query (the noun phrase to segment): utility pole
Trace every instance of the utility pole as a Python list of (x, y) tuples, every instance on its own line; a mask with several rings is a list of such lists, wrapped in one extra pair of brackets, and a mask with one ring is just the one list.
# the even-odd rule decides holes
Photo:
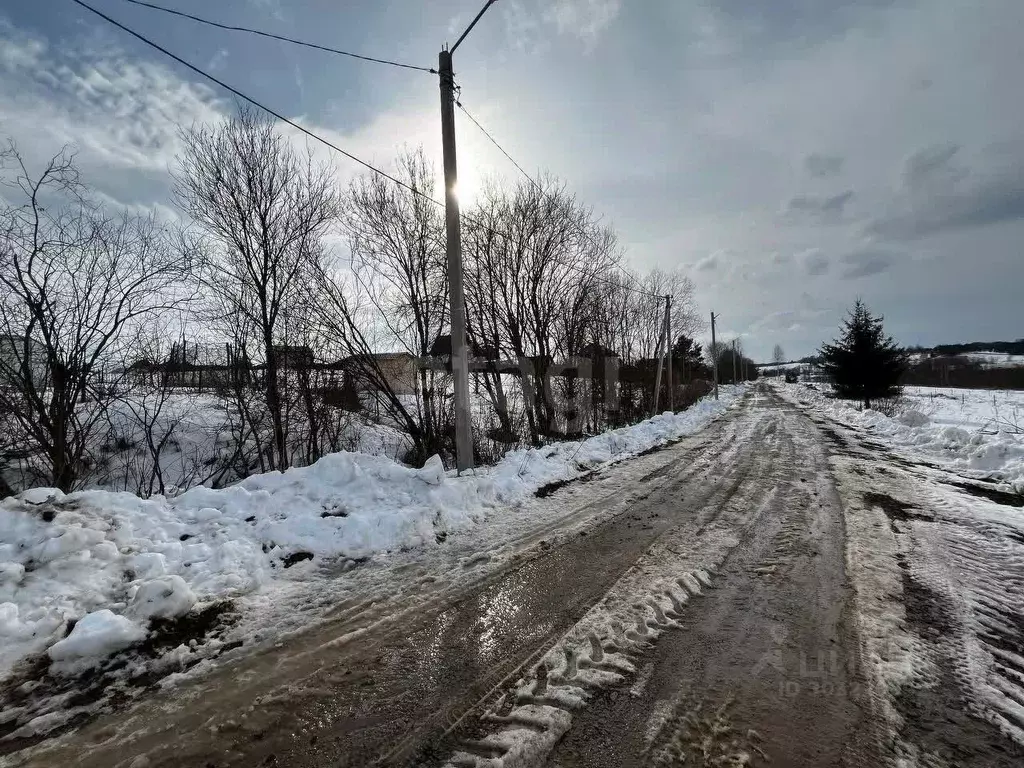
[(439, 53), (439, 68), (443, 162), (445, 189), (447, 274), (449, 287), (451, 334), (451, 361), (455, 399), (456, 466), (459, 473), (473, 467), (471, 412), (469, 406), (468, 356), (466, 346), (466, 318), (463, 282), (459, 201), (456, 194), (457, 170), (454, 113), (454, 80), (451, 51), (443, 50)]
[(658, 413), (658, 404), (660, 391), (663, 363), (664, 359), (662, 356), (662, 343), (666, 341), (668, 332), (667, 319), (667, 311), (662, 324), (663, 325), (662, 332), (659, 338), (659, 343), (656, 350), (657, 368), (653, 400), (652, 417)]
[(715, 396), (716, 402), (719, 398), (718, 353), (715, 331), (716, 314), (712, 311), (711, 318), (713, 370)]
[(732, 346), (733, 384), (738, 383), (738, 372), (737, 368), (738, 364), (737, 357), (737, 348), (736, 339), (733, 339)]
[(667, 350), (667, 376), (668, 398), (669, 410), (674, 413), (673, 369), (673, 363), (672, 359), (673, 351), (673, 344), (671, 318), (671, 295), (666, 295), (666, 315), (665, 320), (666, 328)]
[(457, 172), (454, 109), (454, 92), (455, 88), (452, 57), (455, 51), (496, 0), (488, 0), (450, 49), (440, 51), (438, 71), (440, 87), (442, 141), (445, 188), (447, 241), (446, 247), (450, 308), (451, 336), (451, 359), (455, 399), (456, 461), (458, 473), (473, 468), (472, 435), (472, 416), (469, 404), (469, 357), (466, 346), (466, 316), (463, 283), (459, 202), (457, 198)]

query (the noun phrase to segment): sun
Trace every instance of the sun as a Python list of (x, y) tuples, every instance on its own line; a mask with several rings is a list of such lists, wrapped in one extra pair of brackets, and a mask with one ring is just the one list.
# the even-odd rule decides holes
[(475, 175), (470, 173), (462, 174), (461, 173), (455, 186), (455, 193), (460, 206), (469, 207), (475, 203), (480, 192), (480, 187), (478, 179)]

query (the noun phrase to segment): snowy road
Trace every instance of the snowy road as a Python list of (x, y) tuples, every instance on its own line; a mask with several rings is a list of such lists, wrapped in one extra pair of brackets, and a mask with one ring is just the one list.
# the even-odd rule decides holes
[[(1017, 745), (1004, 731), (1018, 718), (1022, 623), (1005, 598), (1021, 588), (1021, 553), (1013, 509), (974, 509), (992, 500), (963, 495), (966, 512), (936, 490), (943, 479), (913, 467), (896, 468), (880, 446), (854, 445), (859, 437), (761, 387), (703, 432), (555, 492), (547, 501), (569, 509), (551, 527), (533, 530), (514, 546), (517, 554), (442, 592), (411, 585), (404, 600), (348, 604), (326, 623), (184, 684), (154, 694), (127, 712), (99, 718), (55, 743), (8, 755), (0, 764), (43, 766), (421, 766), (538, 767), (693, 765), (880, 766), (899, 756), (909, 765), (1012, 765)], [(885, 493), (916, 497), (913, 504), (947, 504), (914, 520), (905, 507), (878, 508)], [(914, 563), (925, 575), (901, 582), (900, 546), (921, 551)], [(981, 515), (967, 530), (926, 528), (952, 513)], [(946, 573), (950, 552), (962, 558), (955, 586)], [(925, 598), (936, 593), (942, 580), (943, 611), (933, 610)], [(984, 562), (972, 570), (961, 567), (970, 557)]]

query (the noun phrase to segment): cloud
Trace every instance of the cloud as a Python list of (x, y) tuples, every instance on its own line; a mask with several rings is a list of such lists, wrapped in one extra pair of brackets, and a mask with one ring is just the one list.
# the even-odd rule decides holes
[(915, 153), (906, 163), (904, 174), (905, 189), (892, 212), (878, 217), (868, 225), (870, 235), (893, 240), (911, 240), (956, 230), (976, 228), (1004, 222), (1024, 219), (1024, 145), (1009, 144), (990, 148), (988, 168), (968, 171), (951, 163), (959, 148), (955, 146), (935, 147)]
[(224, 48), (218, 50), (211, 59), (207, 67), (207, 69), (213, 72), (224, 69), (223, 68), (228, 59), (230, 53)]
[[(521, 53), (533, 52), (537, 50), (541, 25), (533, 9), (528, 9), (521, 0), (507, 0), (498, 6), (501, 10), (506, 33), (514, 49)], [(465, 25), (463, 24), (450, 32), (454, 35), (460, 34)]]
[(841, 172), (844, 161), (842, 156), (813, 153), (805, 157), (804, 164), (805, 169), (809, 175), (815, 178), (826, 178), (836, 176)]
[(248, 0), (250, 4), (256, 8), (265, 12), (278, 21), (285, 21), (285, 17), (279, 0)]
[(946, 143), (923, 148), (910, 155), (904, 163), (903, 179), (905, 187), (912, 191), (921, 191), (933, 183), (947, 184), (955, 182), (964, 176), (964, 172), (952, 165), (952, 160), (961, 148), (958, 144)]
[(80, 166), (106, 170), (133, 169), (164, 173), (178, 148), (177, 125), (221, 120), (221, 103), (208, 86), (182, 80), (162, 64), (127, 56), (121, 49), (110, 45), (49, 46), (34, 36), (0, 22), (0, 74), (6, 86), (0, 93), (0, 114), (4, 115), (2, 130), (16, 139), (29, 162), (40, 162), (68, 144), (75, 145)]
[(808, 218), (824, 222), (834, 222), (842, 219), (845, 207), (854, 196), (854, 192), (851, 189), (835, 195), (822, 197), (807, 195), (798, 195), (791, 198), (787, 204), (785, 213), (788, 218), (803, 219)]
[(808, 276), (819, 276), (827, 272), (829, 268), (830, 262), (829, 258), (819, 249), (811, 249), (798, 255), (797, 259)]
[(804, 308), (794, 308), (771, 312), (753, 321), (749, 327), (750, 335), (759, 335), (783, 332), (794, 332), (815, 324), (817, 320), (828, 313), (829, 311)]
[(558, 0), (545, 12), (545, 19), (554, 24), (560, 34), (574, 35), (584, 42), (588, 49), (595, 45), (603, 32), (618, 16), (621, 4), (620, 0)]
[(854, 279), (869, 276), (883, 272), (890, 268), (895, 260), (894, 253), (882, 249), (866, 248), (847, 253), (839, 258), (844, 267), (840, 276), (845, 279)]
[(695, 263), (694, 268), (699, 271), (711, 271), (716, 270), (719, 266), (719, 253), (712, 253)]

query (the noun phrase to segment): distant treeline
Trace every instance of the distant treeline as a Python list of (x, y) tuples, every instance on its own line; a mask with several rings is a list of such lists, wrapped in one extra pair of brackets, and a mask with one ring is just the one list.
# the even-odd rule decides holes
[(1015, 355), (1024, 355), (1024, 338), (1013, 341), (971, 342), (956, 344), (945, 344), (932, 347), (914, 346), (908, 348), (909, 352), (929, 353), (936, 356), (946, 356), (974, 352), (994, 352)]

